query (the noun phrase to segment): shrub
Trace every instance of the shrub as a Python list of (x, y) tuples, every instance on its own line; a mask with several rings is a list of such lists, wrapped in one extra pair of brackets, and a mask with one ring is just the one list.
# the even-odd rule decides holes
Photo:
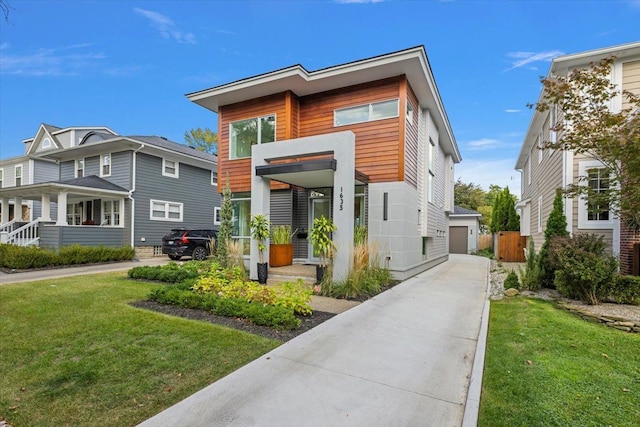
[(190, 290), (184, 290), (174, 285), (156, 289), (149, 294), (149, 299), (160, 303), (176, 305), (183, 307), (210, 311), (214, 314), (229, 317), (237, 317), (247, 319), (258, 325), (287, 329), (296, 329), (300, 324), (300, 320), (296, 318), (292, 309), (280, 306), (267, 305), (230, 298), (223, 298), (213, 293), (197, 293)]
[(549, 255), (549, 247), (553, 238), (558, 237), (567, 237), (568, 235), (566, 218), (564, 214), (564, 207), (562, 197), (562, 191), (557, 189), (553, 204), (553, 208), (548, 218), (544, 234), (545, 240), (539, 253), (537, 262), (539, 267), (539, 271), (541, 286), (547, 288), (554, 288), (554, 276), (558, 266), (555, 259)]
[(184, 281), (184, 280), (198, 277), (198, 273), (184, 269), (170, 268), (166, 268), (162, 266), (140, 266), (132, 268), (128, 272), (128, 277), (135, 279), (153, 280), (171, 283), (176, 283)]
[(492, 259), (494, 258), (494, 253), (493, 248), (485, 248), (475, 252), (474, 255), (485, 257)]
[(614, 280), (608, 296), (615, 299), (618, 304), (627, 304), (640, 305), (640, 276), (617, 275)]
[(520, 289), (520, 283), (518, 277), (518, 276), (514, 271), (510, 271), (507, 276), (504, 282), (504, 288), (507, 289), (511, 288)]
[(555, 273), (555, 284), (557, 289), (563, 296), (579, 299), (589, 304), (596, 305), (609, 295), (612, 288), (613, 279), (618, 267), (617, 261), (613, 256), (606, 254), (606, 244), (601, 236), (590, 234), (578, 234), (573, 237), (556, 237), (552, 239), (549, 249), (549, 256), (553, 258), (558, 267)]
[(135, 254), (135, 250), (130, 247), (125, 247), (115, 248), (102, 246), (94, 247), (75, 245), (63, 247), (58, 252), (34, 246), (30, 246), (26, 247), (6, 244), (0, 244), (0, 267), (15, 269), (25, 269), (49, 267), (61, 265), (68, 265), (130, 260), (134, 258)]
[(522, 283), (522, 287), (527, 290), (536, 291), (541, 288), (541, 275), (539, 259), (535, 251), (535, 243), (530, 237), (527, 243), (526, 262), (524, 271), (520, 270), (520, 276)]

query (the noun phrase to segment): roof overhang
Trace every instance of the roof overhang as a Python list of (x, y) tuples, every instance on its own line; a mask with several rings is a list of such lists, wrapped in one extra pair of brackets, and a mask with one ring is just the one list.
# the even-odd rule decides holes
[[(319, 159), (313, 160), (255, 166), (256, 175), (304, 188), (313, 188), (330, 187), (334, 186), (334, 173), (338, 167), (336, 159)], [(356, 171), (355, 176), (356, 184), (364, 184), (368, 182), (368, 177), (360, 172)]]
[(219, 107), (266, 96), (291, 91), (300, 97), (392, 77), (405, 75), (415, 94), (421, 107), (429, 110), (440, 133), (440, 140), (447, 154), (451, 154), (455, 163), (460, 163), (461, 157), (423, 46), (420, 46), (388, 54), (340, 65), (309, 72), (300, 64), (207, 89), (187, 94), (189, 100), (218, 114)]

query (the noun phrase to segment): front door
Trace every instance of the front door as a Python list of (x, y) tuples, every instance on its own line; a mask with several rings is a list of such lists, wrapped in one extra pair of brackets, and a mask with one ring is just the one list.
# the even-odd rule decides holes
[[(309, 231), (313, 226), (314, 219), (323, 216), (327, 218), (331, 218), (331, 202), (330, 198), (313, 198), (309, 200), (311, 201), (310, 211), (309, 226)], [(314, 261), (318, 261), (318, 254), (313, 251), (313, 247), (309, 239), (309, 258)]]

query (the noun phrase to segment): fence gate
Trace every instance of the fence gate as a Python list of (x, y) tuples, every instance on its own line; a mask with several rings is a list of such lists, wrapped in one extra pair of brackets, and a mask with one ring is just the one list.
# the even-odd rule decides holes
[(526, 237), (520, 235), (520, 232), (516, 231), (504, 231), (498, 233), (498, 260), (504, 262), (525, 262), (525, 254), (524, 248), (526, 248)]

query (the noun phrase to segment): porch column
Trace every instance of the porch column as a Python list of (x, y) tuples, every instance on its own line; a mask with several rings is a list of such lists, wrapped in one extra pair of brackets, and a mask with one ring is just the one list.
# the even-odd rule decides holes
[(66, 217), (67, 217), (67, 192), (61, 190), (58, 194), (58, 216), (56, 224), (58, 226), (64, 226), (68, 225)]
[(50, 195), (48, 194), (43, 194), (41, 197), (41, 214), (40, 219), (44, 221), (51, 221), (50, 214)]
[(1, 204), (2, 208), (0, 219), (0, 224), (4, 224), (8, 222), (9, 222), (9, 198), (5, 197), (6, 198), (2, 198)]
[[(267, 164), (265, 160), (253, 155), (251, 167), (252, 180), (251, 199), (251, 215), (264, 214), (269, 218), (270, 210), (270, 179), (260, 177), (256, 175), (256, 166)], [(253, 281), (258, 279), (257, 264), (259, 260), (258, 244), (255, 240), (251, 239), (250, 250), (250, 277)], [(268, 263), (269, 257), (269, 245), (267, 242), (264, 254), (264, 258)]]
[(333, 234), (333, 240), (336, 247), (336, 252), (333, 262), (333, 277), (334, 281), (344, 280), (348, 275), (353, 254), (354, 212), (355, 177), (355, 136), (351, 133), (344, 133), (334, 137), (332, 141), (334, 156), (337, 162), (337, 168), (334, 174), (333, 201), (333, 220), (337, 230)]
[(23, 220), (22, 211), (22, 198), (20, 197), (14, 197), (14, 217), (17, 221), (21, 221)]

